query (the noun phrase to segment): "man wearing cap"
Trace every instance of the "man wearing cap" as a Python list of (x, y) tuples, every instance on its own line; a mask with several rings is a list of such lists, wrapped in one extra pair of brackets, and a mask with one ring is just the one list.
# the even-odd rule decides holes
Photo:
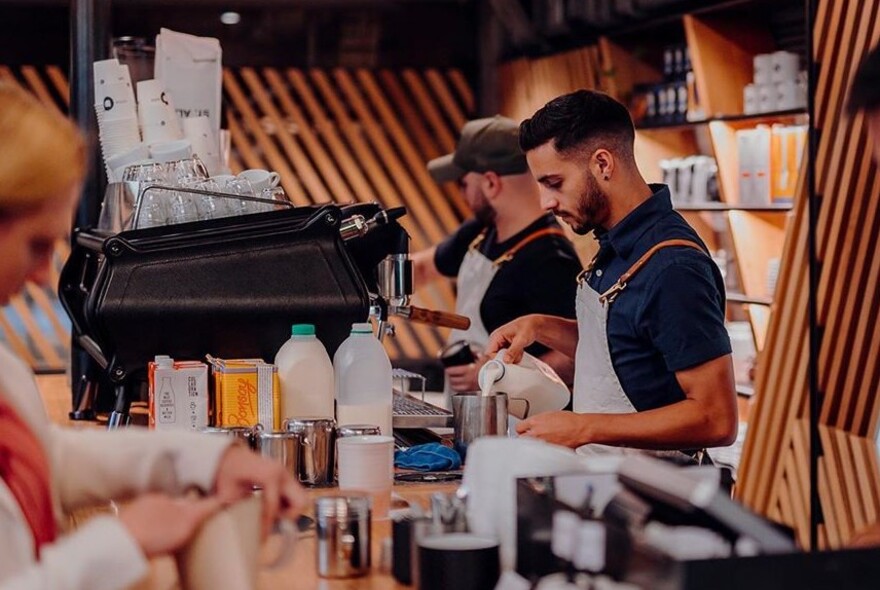
[(492, 333), (486, 354), (504, 349), (507, 362), (516, 362), (523, 347), (538, 342), (576, 358), (572, 412), (545, 412), (518, 423), (517, 432), (588, 453), (619, 453), (621, 448), (642, 449), (687, 463), (701, 460), (703, 448), (728, 445), (735, 440), (738, 422), (730, 343), (725, 326), (725, 290), (720, 271), (694, 229), (672, 208), (668, 186), (645, 183), (634, 156), (635, 129), (625, 105), (600, 92), (581, 90), (554, 99), (521, 124), (520, 141), (539, 186), (543, 206), (568, 223), (578, 234), (594, 233), (600, 248), (577, 282), (577, 321), (546, 315), (528, 315), (502, 327)]
[[(524, 155), (519, 147), (517, 123), (511, 119), (497, 116), (469, 121), (463, 128), (455, 152), (428, 162), (428, 171), (438, 183), (456, 181), (475, 217), (465, 221), (454, 234), (438, 245), (413, 255), (416, 286), (441, 277), (457, 277), (456, 312), (471, 318), (471, 327), (465, 331), (453, 330), (448, 342), (467, 341), (478, 354), (474, 363), (447, 368), (447, 391), (468, 391), (477, 389), (477, 373), (487, 359), (482, 354), (490, 331), (518, 317), (532, 313), (544, 313), (573, 318), (576, 277), (581, 268), (576, 253), (553, 215), (541, 210), (537, 183), (531, 175)], [(526, 350), (549, 364), (570, 384), (573, 373), (573, 359), (537, 344)]]

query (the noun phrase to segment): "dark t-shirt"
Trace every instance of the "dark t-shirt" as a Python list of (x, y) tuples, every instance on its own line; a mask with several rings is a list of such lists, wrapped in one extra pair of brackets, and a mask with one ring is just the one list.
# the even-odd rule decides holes
[[(684, 399), (684, 394), (675, 376), (675, 372), (691, 368), (731, 352), (730, 340), (725, 327), (725, 287), (719, 268), (708, 255), (690, 247), (672, 247), (659, 250), (629, 282), (610, 307), (607, 328), (607, 335), (614, 370), (627, 396), (639, 412), (666, 406)], [(650, 185), (655, 193), (609, 231), (599, 233), (600, 250), (588, 283), (597, 293), (604, 292), (651, 247), (665, 240), (684, 239), (695, 242), (705, 249), (705, 245), (691, 226), (672, 207), (668, 188), (664, 185)]]
[[(570, 318), (575, 318), (576, 278), (582, 267), (570, 241), (563, 236), (545, 235), (527, 244), (514, 255), (513, 259), (502, 264), (494, 277), (480, 306), (480, 313), (483, 324), (489, 332), (519, 317), (532, 313), (550, 314)], [(437, 247), (435, 264), (442, 275), (456, 277), (469, 246), (485, 226), (475, 218), (462, 223), (458, 230)], [(531, 234), (545, 228), (560, 228), (559, 224), (550, 213), (541, 217), (520, 232), (503, 242), (497, 243), (495, 226), (490, 227), (485, 238), (478, 247), (480, 253), (493, 261)], [(535, 345), (527, 349), (530, 354), (539, 355), (548, 350), (543, 346)]]

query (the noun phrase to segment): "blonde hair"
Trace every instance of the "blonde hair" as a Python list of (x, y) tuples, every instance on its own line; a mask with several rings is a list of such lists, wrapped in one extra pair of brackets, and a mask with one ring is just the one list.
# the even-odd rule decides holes
[(76, 183), (82, 182), (86, 172), (87, 158), (84, 138), (74, 124), (59, 113), (44, 106), (22, 89), (12, 84), (0, 82), (0, 212), (36, 207), (62, 195)]

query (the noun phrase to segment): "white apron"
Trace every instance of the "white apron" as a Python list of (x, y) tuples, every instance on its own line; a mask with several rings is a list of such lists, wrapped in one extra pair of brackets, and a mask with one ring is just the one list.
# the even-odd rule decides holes
[[(654, 246), (623, 274), (613, 286), (601, 294), (592, 289), (587, 283), (586, 279), (592, 271), (595, 258), (579, 276), (576, 305), (578, 328), (578, 343), (576, 351), (573, 396), (573, 410), (577, 413), (617, 414), (632, 413), (637, 411), (626, 394), (613, 367), (607, 333), (608, 314), (611, 305), (626, 287), (628, 282), (659, 249), (675, 246), (687, 246), (706, 252), (697, 244), (687, 240), (667, 240)], [(577, 452), (585, 455), (607, 453), (625, 454), (646, 452), (652, 455), (669, 457), (693, 462), (693, 457), (679, 451), (647, 451), (596, 444), (590, 444), (578, 447)]]
[[(565, 236), (564, 232), (558, 228), (543, 228), (532, 233), (525, 237), (495, 260), (491, 260), (479, 252), (479, 246), (485, 238), (487, 232), (485, 228), (471, 243), (460, 267), (457, 277), (457, 295), (455, 312), (471, 319), (470, 327), (466, 330), (452, 329), (446, 344), (462, 340), (468, 341), (473, 349), (482, 353), (488, 344), (489, 333), (482, 320), (480, 309), (483, 300), (496, 274), (503, 264), (512, 260), (516, 253), (534, 240), (547, 235)], [(444, 387), (444, 392), (447, 396), (453, 393), (447, 377)]]

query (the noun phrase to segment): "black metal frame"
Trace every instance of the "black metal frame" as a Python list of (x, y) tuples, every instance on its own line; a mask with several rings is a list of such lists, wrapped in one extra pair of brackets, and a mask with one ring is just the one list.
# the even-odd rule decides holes
[(823, 395), (819, 388), (819, 369), (818, 365), (822, 331), (817, 320), (817, 298), (819, 278), (821, 266), (817, 256), (817, 245), (816, 228), (818, 222), (820, 199), (816, 189), (815, 178), (815, 164), (820, 130), (816, 128), (815, 107), (815, 96), (818, 65), (813, 58), (814, 44), (813, 33), (817, 0), (806, 0), (806, 31), (808, 74), (808, 103), (809, 123), (808, 132), (807, 177), (808, 232), (809, 292), (808, 296), (809, 348), (808, 371), (809, 387), (810, 487), (810, 551), (818, 551), (818, 527), (824, 521), (822, 513), (818, 482), (818, 462), (823, 453), (819, 431), (819, 417)]

